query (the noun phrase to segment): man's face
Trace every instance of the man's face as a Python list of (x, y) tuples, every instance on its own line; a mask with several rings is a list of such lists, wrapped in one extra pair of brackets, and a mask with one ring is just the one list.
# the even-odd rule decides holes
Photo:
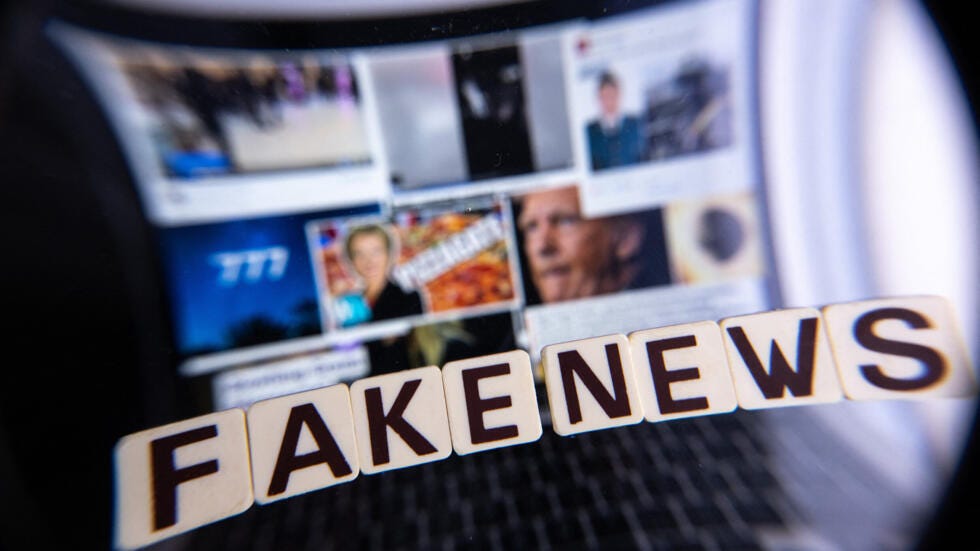
[(351, 262), (355, 270), (365, 281), (369, 285), (377, 285), (387, 278), (389, 255), (385, 239), (376, 233), (365, 233), (354, 236), (350, 244), (351, 254)]
[(573, 188), (563, 188), (528, 195), (525, 199), (518, 223), (523, 233), (524, 244), (533, 281), (543, 302), (553, 302), (589, 296), (609, 291), (609, 272), (615, 257), (611, 250), (611, 232), (608, 224), (602, 220), (588, 220), (581, 217), (577, 191)]
[(619, 107), (620, 93), (617, 86), (610, 84), (603, 84), (599, 91), (599, 102), (602, 113), (606, 116), (616, 116), (619, 112)]

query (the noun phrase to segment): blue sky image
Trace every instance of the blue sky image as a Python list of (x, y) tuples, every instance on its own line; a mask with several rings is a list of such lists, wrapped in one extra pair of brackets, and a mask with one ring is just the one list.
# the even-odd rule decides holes
[(165, 229), (160, 235), (177, 348), (182, 357), (320, 333), (321, 325), (314, 274), (307, 246), (304, 225), (309, 220), (378, 211), (375, 207), (252, 219)]

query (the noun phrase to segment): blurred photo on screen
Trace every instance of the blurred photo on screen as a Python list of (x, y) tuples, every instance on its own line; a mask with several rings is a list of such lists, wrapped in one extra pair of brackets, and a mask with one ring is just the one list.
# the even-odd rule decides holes
[(78, 62), (89, 83), (98, 91), (109, 119), (117, 133), (150, 221), (163, 226), (175, 226), (387, 202), (390, 196), (369, 76), (365, 76), (363, 55), (353, 50), (306, 50), (302, 51), (195, 47), (124, 38), (85, 31), (66, 25), (55, 25), (52, 32)]
[(356, 343), (334, 347), (324, 347), (264, 360), (233, 364), (212, 375), (207, 375), (195, 378), (195, 386), (199, 386), (202, 401), (210, 398), (213, 410), (223, 410), (237, 407), (246, 408), (256, 402), (285, 395), (352, 381), (370, 374), (368, 350), (365, 346)]
[(161, 169), (171, 178), (185, 180), (208, 174), (363, 164), (371, 160), (356, 78), (350, 62), (341, 57), (306, 54), (291, 56), (254, 53), (236, 56), (221, 56), (156, 49), (149, 55), (133, 55), (129, 52), (119, 52), (118, 61), (138, 100), (150, 129)]
[(446, 318), (448, 314), (477, 313), (511, 308), (518, 303), (510, 235), (509, 210), (498, 200), (486, 198), (403, 208), (394, 211), (390, 219), (335, 219), (315, 221), (307, 229), (316, 266), (324, 309), (329, 312), (335, 329), (347, 328), (371, 322), (422, 316)]
[(751, 48), (749, 3), (738, 0), (726, 0), (718, 2), (659, 6), (626, 18), (611, 18), (594, 27), (570, 32), (565, 44), (574, 68), (569, 86), (575, 131), (586, 174), (582, 181), (583, 210), (590, 216), (601, 216), (661, 205), (677, 198), (749, 190), (755, 185), (753, 157), (755, 149), (748, 54)]
[(302, 215), (286, 216), (170, 228), (160, 234), (178, 352), (184, 358), (316, 334), (322, 332), (322, 322), (316, 299), (316, 288), (312, 269), (307, 259), (303, 227), (309, 217)]
[(460, 112), (470, 174), (473, 179), (492, 176), (526, 173), (532, 170), (531, 148), (524, 90), (524, 73), (516, 44), (484, 50), (472, 50), (464, 46), (456, 49), (452, 56), (457, 100), (460, 106)]
[(731, 196), (713, 197), (695, 201), (683, 201), (668, 205), (665, 210), (665, 219), (673, 274), (676, 281), (689, 284), (708, 283), (740, 278), (759, 277), (764, 274), (764, 265), (761, 221), (758, 216), (754, 198), (750, 193)]
[(554, 303), (620, 292), (626, 290), (666, 285), (671, 282), (668, 264), (667, 247), (664, 235), (662, 210), (658, 209), (609, 217), (588, 219), (581, 213), (578, 187), (571, 186), (528, 193), (516, 199), (515, 214), (528, 305)]
[(513, 350), (516, 346), (513, 315), (510, 311), (475, 317), (465, 317), (414, 326), (406, 333), (379, 338), (365, 342), (364, 347), (368, 356), (370, 374), (375, 375), (433, 365), (441, 366), (448, 362)]
[(385, 151), (394, 192), (405, 192), (442, 185), (501, 180), (504, 189), (512, 177), (573, 169), (573, 156), (564, 86), (561, 34), (539, 32), (504, 40), (491, 38), (473, 39), (432, 46), (417, 46), (395, 53), (381, 53), (370, 60), (370, 72), (376, 91)]
[(589, 158), (594, 171), (702, 152), (730, 145), (732, 141), (731, 103), (728, 94), (727, 70), (712, 67), (709, 62), (697, 57), (679, 63), (667, 78), (651, 83), (641, 91), (642, 104), (631, 113), (624, 112), (622, 104), (623, 86), (620, 77), (610, 70), (603, 70), (596, 79), (597, 101), (599, 114), (587, 124)]
[[(761, 265), (760, 225), (753, 211), (754, 194), (674, 203), (655, 208), (602, 217), (587, 217), (582, 213), (579, 190), (576, 186), (541, 189), (514, 198), (514, 212), (526, 306), (523, 312), (522, 334), (533, 357), (545, 345), (615, 333), (628, 333), (645, 328), (709, 319), (719, 319), (735, 313), (758, 310), (767, 300), (767, 283)], [(740, 232), (737, 236), (727, 234), (735, 229)]]

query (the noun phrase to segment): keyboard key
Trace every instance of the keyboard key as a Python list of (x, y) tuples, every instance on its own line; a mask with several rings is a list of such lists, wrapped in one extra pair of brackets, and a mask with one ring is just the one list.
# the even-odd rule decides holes
[(549, 541), (553, 545), (560, 545), (572, 543), (582, 543), (585, 538), (585, 533), (577, 518), (573, 516), (569, 516), (561, 519), (554, 519), (550, 520), (545, 523), (545, 528)]
[(630, 533), (630, 528), (622, 513), (616, 509), (607, 514), (589, 515), (592, 526), (597, 538), (601, 539), (606, 539), (612, 536), (618, 536)]
[(671, 530), (675, 530), (679, 527), (679, 522), (672, 511), (662, 503), (657, 502), (648, 507), (641, 507), (637, 509), (636, 514), (638, 520), (643, 527), (654, 534)]
[(507, 507), (504, 501), (499, 500), (475, 499), (473, 505), (473, 518), (476, 525), (493, 525), (500, 524), (508, 520), (508, 516)]
[(687, 517), (695, 526), (702, 527), (714, 526), (727, 523), (727, 520), (721, 510), (715, 505), (708, 501), (696, 504), (683, 504), (683, 510)]
[(781, 514), (772, 506), (760, 497), (752, 496), (753, 497), (732, 500), (735, 510), (746, 523), (756, 525), (781, 525), (785, 524)]
[(514, 502), (516, 506), (519, 518), (526, 518), (534, 516), (541, 516), (549, 509), (550, 504), (546, 495), (542, 493), (524, 493), (518, 495)]
[(433, 539), (436, 540), (446, 534), (458, 532), (462, 524), (461, 511), (457, 509), (432, 509), (429, 510), (429, 532)]
[(500, 535), (500, 540), (503, 549), (507, 551), (523, 549), (529, 549), (540, 548), (534, 529), (531, 523), (527, 523), (517, 528), (501, 530)]

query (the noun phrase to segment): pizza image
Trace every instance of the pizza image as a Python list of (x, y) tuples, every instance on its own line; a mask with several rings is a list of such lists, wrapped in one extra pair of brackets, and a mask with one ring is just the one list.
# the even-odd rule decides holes
[[(506, 241), (502, 237), (472, 256), (453, 265), (439, 275), (423, 284), (423, 290), (430, 303), (430, 311), (437, 312), (509, 301), (515, 297)], [(402, 243), (400, 262), (405, 263), (487, 218), (488, 212), (448, 213), (436, 216), (430, 220), (402, 225), (398, 228)], [(490, 211), (489, 216), (496, 217), (497, 213)]]

